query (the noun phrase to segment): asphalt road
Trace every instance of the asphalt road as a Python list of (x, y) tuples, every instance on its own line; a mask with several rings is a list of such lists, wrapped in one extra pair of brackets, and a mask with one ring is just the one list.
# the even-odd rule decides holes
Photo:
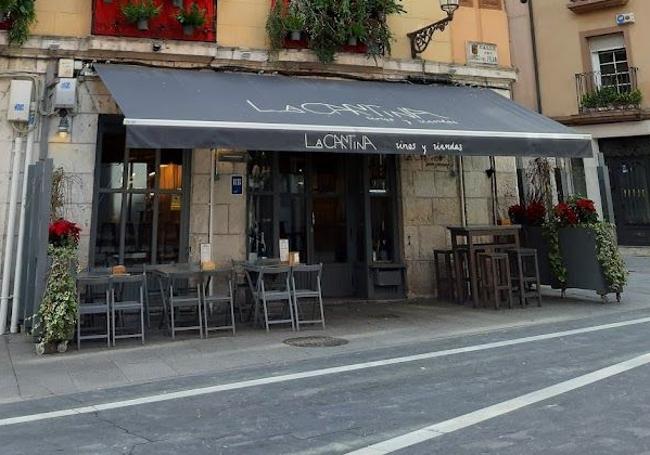
[[(530, 327), (336, 356), (257, 369), (247, 369), (68, 396), (0, 405), (0, 454), (283, 454), (306, 453), (342, 454), (357, 451), (369, 454), (650, 454), (650, 354), (650, 312), (635, 312), (558, 324)], [(416, 432), (422, 427), (445, 429)]]

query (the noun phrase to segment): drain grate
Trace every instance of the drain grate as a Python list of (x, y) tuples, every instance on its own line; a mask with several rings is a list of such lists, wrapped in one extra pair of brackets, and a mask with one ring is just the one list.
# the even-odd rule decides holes
[(285, 344), (296, 347), (333, 347), (348, 344), (348, 340), (340, 338), (336, 338), (327, 336), (309, 336), (305, 337), (300, 337), (292, 338), (284, 340)]

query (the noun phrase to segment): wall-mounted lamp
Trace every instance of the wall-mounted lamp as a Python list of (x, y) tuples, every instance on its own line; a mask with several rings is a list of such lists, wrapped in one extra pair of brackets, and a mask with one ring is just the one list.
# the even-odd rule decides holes
[(61, 109), (59, 112), (59, 118), (60, 116), (59, 123), (57, 129), (57, 136), (61, 139), (67, 139), (69, 135), (71, 130), (70, 119), (68, 116), (68, 111), (65, 109)]
[(435, 31), (444, 31), (448, 24), (453, 20), (453, 16), (459, 5), (459, 0), (439, 0), (441, 9), (447, 14), (447, 17), (441, 20), (413, 32), (407, 34), (410, 41), (411, 51), (411, 56), (415, 59), (419, 53), (420, 54), (426, 50), (432, 38)]

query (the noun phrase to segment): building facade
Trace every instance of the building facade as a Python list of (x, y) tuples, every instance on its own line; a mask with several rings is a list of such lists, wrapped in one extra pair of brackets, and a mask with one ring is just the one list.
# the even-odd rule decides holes
[[(66, 218), (81, 225), (80, 260), (84, 267), (104, 267), (121, 263), (134, 270), (148, 263), (180, 262), (200, 259), (201, 245), (210, 244), (213, 261), (244, 260), (254, 255), (278, 257), (281, 239), (306, 262), (323, 262), (328, 273), (324, 284), (327, 295), (343, 297), (384, 298), (433, 294), (435, 288), (432, 259), (434, 249), (448, 246), (446, 225), (494, 223), (518, 197), (514, 157), (470, 157), (297, 153), (234, 149), (127, 148), (124, 115), (111, 92), (92, 69), (97, 63), (124, 63), (149, 67), (280, 74), (301, 77), (385, 81), (436, 82), (487, 87), (508, 98), (516, 75), (511, 64), (507, 16), (501, 0), (464, 0), (447, 29), (436, 33), (428, 49), (413, 59), (407, 33), (444, 17), (436, 2), (417, 0), (404, 1), (405, 13), (386, 18), (393, 37), (392, 54), (369, 59), (363, 46), (351, 45), (324, 64), (303, 43), (286, 40), (280, 49), (271, 49), (266, 24), (273, 3), (269, 0), (196, 0), (206, 12), (206, 22), (188, 35), (172, 15), (178, 8), (177, 0), (159, 0), (163, 12), (143, 31), (124, 20), (120, 0), (35, 0), (37, 19), (23, 45), (9, 45), (7, 31), (0, 33), (0, 148), (9, 158), (16, 134), (7, 118), (10, 80), (34, 76), (46, 92), (69, 70), (76, 81), (76, 102), (64, 112), (42, 108), (34, 137), (34, 158), (50, 158), (67, 174), (64, 211)], [(0, 165), (0, 225), (6, 237), (12, 161), (6, 158)], [(64, 115), (71, 129), (65, 139), (59, 132)], [(12, 159), (23, 159), (24, 147)]]
[[(585, 194), (596, 201), (606, 216), (616, 222), (619, 240), (622, 245), (650, 246), (650, 198), (648, 192), (650, 161), (650, 78), (650, 57), (645, 50), (649, 31), (644, 25), (644, 20), (650, 20), (650, 4), (642, 0), (529, 0), (529, 6), (513, 0), (508, 2), (511, 19), (511, 40), (523, 43), (513, 54), (513, 64), (524, 69), (536, 60), (541, 113), (575, 129), (593, 135), (593, 158), (572, 160), (564, 162), (568, 175), (566, 193)], [(535, 72), (525, 71), (514, 89), (516, 98), (535, 104)], [(531, 22), (535, 41), (535, 53), (531, 44)]]

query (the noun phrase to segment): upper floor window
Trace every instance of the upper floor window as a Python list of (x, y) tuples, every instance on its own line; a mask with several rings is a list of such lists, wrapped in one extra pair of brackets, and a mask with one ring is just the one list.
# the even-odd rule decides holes
[(589, 48), (591, 55), (591, 62), (596, 84), (600, 87), (614, 87), (620, 93), (632, 91), (632, 86), (630, 74), (630, 67), (628, 63), (628, 58), (623, 35), (621, 34), (615, 34), (589, 38)]

